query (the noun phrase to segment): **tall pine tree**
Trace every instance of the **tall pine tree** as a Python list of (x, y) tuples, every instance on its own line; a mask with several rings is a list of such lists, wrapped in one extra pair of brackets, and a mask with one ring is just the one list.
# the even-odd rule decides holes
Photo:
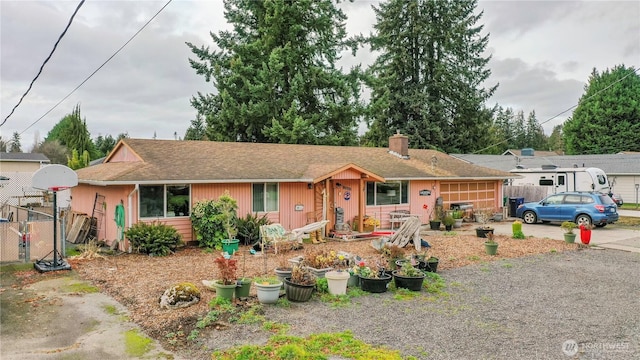
[(585, 93), (581, 98), (571, 118), (564, 123), (563, 132), (563, 138), (567, 154), (610, 154), (622, 151), (640, 151), (640, 77), (638, 70), (620, 65), (610, 70), (608, 69), (601, 73), (594, 69), (585, 88)]
[(370, 40), (372, 50), (379, 52), (380, 56), (369, 69), (369, 83), (372, 93), (369, 115), (371, 122), (370, 130), (365, 136), (365, 143), (378, 146), (386, 145), (390, 135), (398, 131), (409, 135), (411, 148), (436, 148), (449, 152), (469, 152), (487, 145), (491, 137), (489, 129), (492, 123), (492, 110), (485, 107), (484, 103), (496, 89), (497, 85), (488, 89), (480, 85), (490, 76), (490, 70), (486, 68), (489, 58), (483, 56), (489, 37), (481, 35), (482, 26), (475, 25), (483, 14), (473, 14), (477, 5), (477, 0), (456, 1), (444, 0), (391, 0), (373, 8), (376, 14), (375, 34)]
[(360, 84), (359, 68), (354, 68), (347, 75), (335, 66), (341, 52), (355, 43), (346, 38), (344, 13), (335, 6), (332, 0), (224, 0), (225, 17), (234, 30), (211, 34), (217, 50), (187, 44), (198, 60), (190, 59), (191, 66), (215, 86), (217, 92), (206, 94), (200, 93), (192, 99), (192, 105), (207, 122), (207, 138), (211, 140), (346, 145), (356, 144), (357, 126), (362, 107), (359, 100)]

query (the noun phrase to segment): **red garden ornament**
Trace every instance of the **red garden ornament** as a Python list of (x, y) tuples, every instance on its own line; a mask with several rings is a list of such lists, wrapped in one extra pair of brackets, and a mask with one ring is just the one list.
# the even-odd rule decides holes
[(582, 224), (579, 226), (580, 230), (580, 234), (581, 242), (586, 245), (590, 244), (591, 234), (591, 226)]

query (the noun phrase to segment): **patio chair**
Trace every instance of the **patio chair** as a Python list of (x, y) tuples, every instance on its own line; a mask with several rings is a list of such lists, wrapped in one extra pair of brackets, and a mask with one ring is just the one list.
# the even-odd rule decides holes
[(420, 251), (422, 242), (420, 236), (421, 222), (419, 218), (415, 217), (408, 217), (396, 232), (390, 237), (388, 242), (393, 245), (396, 245), (400, 247), (405, 247), (412, 239), (414, 244), (416, 251)]
[(261, 243), (263, 251), (270, 246), (272, 246), (276, 255), (278, 252), (278, 247), (281, 247), (288, 242), (290, 245), (302, 243), (302, 239), (305, 234), (322, 229), (330, 221), (326, 220), (322, 221), (308, 224), (300, 228), (298, 228), (288, 231), (279, 223), (260, 226), (260, 231)]

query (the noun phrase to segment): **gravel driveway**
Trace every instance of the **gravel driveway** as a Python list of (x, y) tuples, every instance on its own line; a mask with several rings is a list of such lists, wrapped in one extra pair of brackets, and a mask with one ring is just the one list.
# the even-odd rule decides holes
[[(368, 343), (384, 345), (421, 359), (640, 359), (640, 254), (613, 250), (588, 250), (556, 253), (476, 265), (440, 272), (447, 283), (447, 296), (434, 300), (421, 297), (410, 300), (394, 300), (391, 293), (359, 297), (348, 307), (335, 309), (318, 302), (294, 304), (288, 309), (270, 307), (267, 313), (268, 319), (291, 324), (290, 335), (305, 336), (313, 333), (352, 330), (356, 337)], [(252, 340), (260, 340), (253, 331), (238, 329), (220, 332), (218, 336), (207, 341), (207, 346), (214, 348), (244, 343), (253, 334)]]

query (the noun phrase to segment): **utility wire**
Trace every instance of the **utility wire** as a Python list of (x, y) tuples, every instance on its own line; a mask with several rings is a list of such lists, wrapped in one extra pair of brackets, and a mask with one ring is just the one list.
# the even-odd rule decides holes
[(126, 46), (144, 29), (170, 4), (174, 0), (168, 0), (166, 4), (156, 12), (156, 14), (149, 19), (140, 29), (103, 63), (69, 93), (58, 102), (51, 108), (40, 117), (32, 123), (19, 134), (21, 135), (41, 120), (63, 102), (82, 86), (100, 70), (122, 50)]
[[(587, 101), (612, 87), (612, 86), (628, 77), (629, 76), (638, 72), (640, 68), (633, 70), (627, 74), (604, 88), (584, 99), (584, 101)], [(481, 152), (493, 147), (507, 142), (508, 141), (513, 139), (519, 135), (514, 135), (501, 141), (481, 149), (472, 153), (477, 154)], [(580, 104), (578, 103), (544, 121), (538, 124), (542, 125), (573, 109), (577, 107)]]
[(54, 45), (52, 50), (41, 66), (37, 74), (31, 82), (27, 90), (21, 97), (18, 102), (13, 108), (12, 110), (3, 121), (0, 125), (1, 126), (5, 124), (10, 116), (11, 116), (24, 99), (31, 89), (34, 83), (38, 78), (42, 72), (44, 67), (50, 59), (57, 47), (69, 28), (75, 16), (85, 1), (86, 0), (81, 0), (81, 1), (76, 8), (64, 30), (58, 38)]

